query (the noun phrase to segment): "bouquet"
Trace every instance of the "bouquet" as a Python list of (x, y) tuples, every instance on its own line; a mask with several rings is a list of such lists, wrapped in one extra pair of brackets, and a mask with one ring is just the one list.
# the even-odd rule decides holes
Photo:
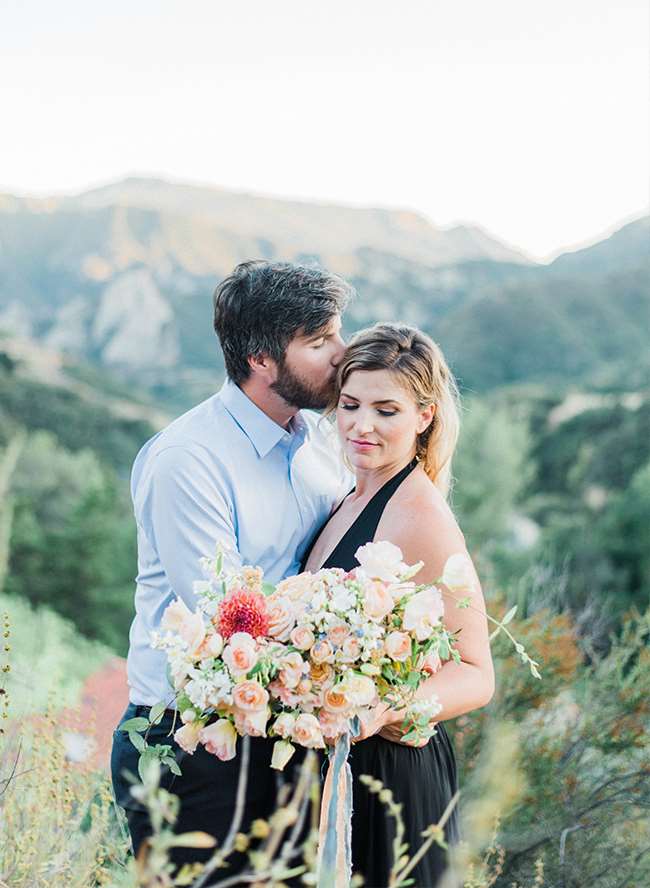
[[(445, 627), (442, 594), (435, 584), (419, 585), (413, 581), (423, 564), (406, 565), (399, 547), (384, 541), (361, 546), (355, 554), (360, 566), (350, 572), (335, 568), (293, 576), (274, 586), (265, 583), (261, 569), (247, 565), (235, 572), (225, 572), (223, 551), (201, 561), (207, 580), (196, 583), (197, 609), (193, 612), (178, 598), (164, 612), (160, 632), (154, 634), (152, 645), (167, 652), (170, 680), (176, 692), (176, 703), (181, 723), (173, 738), (189, 754), (200, 744), (223, 761), (235, 757), (238, 736), (275, 737), (271, 767), (282, 770), (295, 752), (295, 745), (319, 749), (357, 732), (360, 719), (381, 702), (404, 713), (404, 743), (421, 740), (435, 733), (432, 721), (441, 708), (435, 696), (423, 702), (414, 698), (421, 683), (440, 666), (442, 659), (461, 659), (454, 646), (454, 636)], [(440, 582), (455, 590), (467, 589), (474, 579), (468, 557), (456, 554), (449, 559)]]

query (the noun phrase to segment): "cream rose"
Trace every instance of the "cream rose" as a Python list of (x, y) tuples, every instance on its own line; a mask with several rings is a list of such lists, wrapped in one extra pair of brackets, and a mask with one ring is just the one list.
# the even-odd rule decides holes
[(385, 650), (388, 657), (397, 662), (403, 662), (408, 659), (411, 653), (411, 638), (406, 632), (392, 631), (387, 636), (385, 640)]
[(354, 662), (359, 659), (361, 652), (361, 644), (359, 640), (356, 636), (350, 636), (344, 640), (341, 650), (342, 660), (345, 662)]
[(237, 731), (228, 719), (219, 719), (218, 721), (203, 728), (200, 735), (200, 739), (208, 752), (215, 755), (222, 761), (227, 761), (233, 759), (236, 754)]
[(250, 634), (243, 632), (233, 633), (228, 644), (224, 649), (222, 657), (229, 669), (234, 675), (240, 675), (248, 673), (256, 664), (258, 660), (255, 641)]
[(299, 684), (303, 677), (305, 666), (305, 662), (302, 657), (298, 652), (291, 652), (283, 657), (280, 662), (280, 670), (278, 674), (279, 681), (287, 688), (295, 688)]
[(273, 724), (273, 732), (277, 735), (285, 739), (291, 737), (296, 716), (290, 713), (285, 712), (278, 715)]
[(313, 575), (308, 572), (304, 572), (295, 576), (287, 578), (279, 583), (276, 588), (276, 595), (285, 596), (294, 601), (302, 598), (310, 594), (312, 587)]
[(315, 641), (315, 637), (313, 631), (307, 626), (297, 626), (290, 634), (290, 640), (293, 645), (300, 650), (309, 650), (313, 645)]
[(402, 624), (405, 630), (414, 632), (418, 641), (423, 641), (430, 637), (435, 627), (439, 624), (444, 612), (443, 600), (439, 590), (434, 587), (430, 587), (417, 593), (406, 603)]
[(186, 752), (190, 754), (194, 753), (198, 745), (203, 724), (202, 722), (194, 721), (183, 725), (174, 732), (174, 741)]
[(292, 738), (295, 742), (305, 747), (312, 748), (321, 748), (325, 746), (322, 733), (318, 720), (314, 715), (303, 713), (297, 717), (293, 727)]
[(374, 682), (370, 677), (351, 672), (347, 672), (342, 682), (337, 686), (337, 690), (341, 693), (345, 695), (351, 706), (358, 707), (370, 706), (376, 698), (376, 690)]
[(161, 627), (165, 630), (180, 635), (187, 647), (188, 652), (193, 655), (198, 654), (206, 635), (206, 629), (203, 615), (199, 612), (191, 612), (181, 599), (177, 599), (165, 609), (161, 622)]
[(448, 587), (451, 591), (459, 592), (472, 590), (476, 584), (476, 579), (474, 569), (469, 556), (464, 553), (455, 553), (448, 558), (444, 567), (442, 579), (442, 583)]
[(330, 643), (325, 639), (315, 642), (311, 649), (310, 653), (311, 661), (317, 664), (326, 662), (330, 662), (333, 660), (334, 652)]
[(233, 690), (233, 704), (240, 710), (247, 712), (254, 712), (265, 708), (269, 700), (269, 695), (267, 691), (259, 682), (250, 680), (236, 684)]
[(366, 585), (364, 592), (364, 613), (371, 620), (379, 622), (389, 613), (393, 610), (394, 605), (394, 601), (389, 589), (384, 582), (376, 580)]
[(289, 640), (291, 632), (295, 625), (295, 611), (289, 598), (274, 594), (266, 598), (266, 604), (269, 617), (269, 635), (279, 641), (285, 642)]
[(407, 565), (404, 564), (401, 550), (393, 544), (387, 541), (370, 542), (356, 550), (355, 556), (365, 574), (370, 578), (392, 583), (397, 582), (402, 574), (407, 570)]

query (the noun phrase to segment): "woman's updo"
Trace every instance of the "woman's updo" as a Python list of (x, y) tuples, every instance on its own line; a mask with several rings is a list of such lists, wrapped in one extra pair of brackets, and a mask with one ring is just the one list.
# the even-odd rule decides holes
[(446, 498), (451, 486), (451, 464), (459, 433), (459, 399), (458, 388), (439, 347), (428, 335), (411, 326), (383, 323), (379, 323), (353, 335), (337, 371), (336, 402), (346, 381), (354, 371), (388, 370), (395, 376), (396, 380), (414, 399), (419, 409), (435, 406), (435, 412), (432, 422), (416, 439), (416, 455), (430, 479)]

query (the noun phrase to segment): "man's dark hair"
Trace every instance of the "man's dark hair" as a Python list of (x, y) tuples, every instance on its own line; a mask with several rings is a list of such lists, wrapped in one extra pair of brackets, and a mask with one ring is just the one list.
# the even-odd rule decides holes
[(251, 374), (248, 357), (266, 355), (281, 364), (288, 345), (297, 334), (309, 336), (326, 327), (335, 316), (343, 311), (353, 291), (352, 287), (341, 278), (322, 269), (287, 263), (271, 263), (261, 260), (242, 262), (217, 287), (214, 296), (214, 328), (220, 340), (228, 375), (233, 382), (241, 385)]

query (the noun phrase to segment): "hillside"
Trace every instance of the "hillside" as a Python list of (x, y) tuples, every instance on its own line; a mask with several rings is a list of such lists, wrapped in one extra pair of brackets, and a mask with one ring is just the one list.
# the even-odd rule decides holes
[(223, 371), (211, 324), (211, 295), (217, 281), (239, 261), (254, 256), (320, 263), (348, 277), (359, 291), (346, 316), (347, 333), (378, 320), (399, 319), (420, 325), (441, 342), (465, 388), (481, 390), (515, 382), (571, 379), (585, 385), (628, 388), (645, 385), (648, 377), (643, 332), (650, 321), (647, 218), (628, 224), (612, 236), (588, 248), (560, 256), (550, 266), (535, 266), (476, 227), (440, 230), (415, 213), (393, 210), (341, 207), (282, 200), (146, 179), (130, 179), (75, 196), (36, 200), (4, 196), (0, 201), (0, 329), (67, 355), (84, 365), (111, 368), (113, 375), (177, 411), (214, 390)]

